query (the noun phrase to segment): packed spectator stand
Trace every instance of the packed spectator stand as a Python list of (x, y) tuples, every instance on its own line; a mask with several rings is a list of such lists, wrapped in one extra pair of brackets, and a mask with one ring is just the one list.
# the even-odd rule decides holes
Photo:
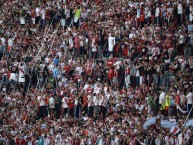
[(0, 145), (193, 145), (193, 2), (189, 0), (94, 0), (0, 0)]

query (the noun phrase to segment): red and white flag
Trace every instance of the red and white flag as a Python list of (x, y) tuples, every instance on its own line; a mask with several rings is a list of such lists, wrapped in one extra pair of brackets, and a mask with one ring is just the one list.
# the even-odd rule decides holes
[(176, 126), (173, 126), (172, 128), (171, 126), (170, 133), (175, 134), (177, 134), (180, 130), (180, 128)]

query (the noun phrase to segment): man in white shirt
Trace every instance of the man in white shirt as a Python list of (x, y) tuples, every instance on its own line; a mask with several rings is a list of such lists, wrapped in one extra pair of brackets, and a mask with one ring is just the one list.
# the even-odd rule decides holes
[(156, 24), (160, 24), (159, 23), (160, 20), (159, 17), (160, 19), (161, 9), (157, 3), (156, 5), (155, 16), (156, 20)]
[(64, 117), (66, 117), (67, 119), (68, 115), (68, 106), (67, 101), (68, 103), (68, 97), (64, 96), (62, 99), (62, 111), (64, 115)]
[(9, 38), (8, 41), (8, 52), (9, 54), (12, 50), (14, 43), (15, 37), (11, 38)]
[(46, 99), (45, 95), (44, 95), (39, 92), (38, 92), (37, 96), (37, 100), (39, 104), (38, 118), (42, 118), (46, 116), (47, 112), (46, 103), (45, 104)]
[(188, 90), (187, 97), (186, 95), (187, 101), (187, 110), (188, 112), (191, 111), (192, 106), (193, 102), (193, 94), (191, 90)]
[(39, 7), (36, 7), (35, 11), (36, 15), (35, 20), (35, 24), (39, 24), (41, 18), (40, 15), (40, 11), (41, 11)]
[(41, 28), (44, 29), (46, 24), (46, 10), (44, 8), (40, 11), (41, 17)]
[(98, 114), (99, 106), (98, 107), (99, 98), (98, 97), (99, 95), (94, 93), (93, 99), (94, 111), (94, 116), (95, 118)]
[(159, 97), (159, 105), (162, 105), (164, 102), (166, 94), (164, 90), (163, 89)]
[(184, 48), (184, 36), (182, 32), (181, 31), (180, 29), (179, 32), (180, 30), (180, 35), (178, 41), (177, 51), (178, 55), (184, 55), (183, 52), (184, 54), (183, 48), (184, 50), (183, 46)]
[(92, 95), (88, 95), (87, 97), (88, 101), (88, 115), (89, 117), (93, 117), (93, 96)]
[(99, 94), (102, 88), (101, 89), (100, 85), (98, 81), (94, 86), (94, 93)]
[(106, 105), (107, 101), (104, 93), (102, 92), (99, 96), (99, 100), (98, 104), (100, 109), (99, 113), (103, 115), (103, 120), (105, 118), (106, 114)]
[(55, 105), (55, 100), (53, 96), (50, 96), (49, 101), (49, 113), (52, 118), (53, 116)]
[(177, 9), (178, 17), (178, 18), (180, 25), (182, 21), (183, 7), (181, 3), (181, 1), (179, 1)]
[(2, 44), (5, 45), (6, 45), (6, 41), (4, 37), (0, 37), (2, 38), (0, 39)]
[(111, 34), (109, 34), (108, 41), (108, 49), (109, 57), (112, 53), (113, 54), (114, 47), (116, 42), (115, 39), (115, 37)]

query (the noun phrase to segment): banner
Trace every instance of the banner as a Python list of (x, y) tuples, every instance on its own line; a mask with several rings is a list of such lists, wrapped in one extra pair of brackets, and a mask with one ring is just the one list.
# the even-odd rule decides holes
[(143, 127), (144, 129), (148, 129), (146, 128), (151, 125), (156, 124), (156, 116), (150, 118), (144, 123)]
[(161, 127), (166, 128), (170, 128), (170, 129), (174, 126), (176, 126), (176, 122), (172, 122), (168, 120), (161, 120)]
[(193, 118), (189, 120), (186, 122), (186, 127), (192, 126), (193, 128)]
[(193, 29), (193, 23), (192, 25), (188, 25), (188, 32), (192, 31)]

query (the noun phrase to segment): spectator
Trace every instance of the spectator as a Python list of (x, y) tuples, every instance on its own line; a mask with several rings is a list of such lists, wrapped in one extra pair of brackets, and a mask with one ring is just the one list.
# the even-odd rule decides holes
[(192, 119), (193, 115), (192, 102), (193, 66), (192, 59), (193, 55), (192, 42), (192, 1), (160, 1), (152, 0), (140, 1), (134, 0), (130, 1), (116, 0), (104, 1), (100, 0), (90, 1), (77, 0), (73, 1), (67, 0), (25, 1), (7, 0), (0, 2), (1, 9), (0, 30), (0, 122), (0, 142), (6, 144), (21, 144), (72, 145), (99, 144), (103, 145), (140, 144), (192, 144)]

